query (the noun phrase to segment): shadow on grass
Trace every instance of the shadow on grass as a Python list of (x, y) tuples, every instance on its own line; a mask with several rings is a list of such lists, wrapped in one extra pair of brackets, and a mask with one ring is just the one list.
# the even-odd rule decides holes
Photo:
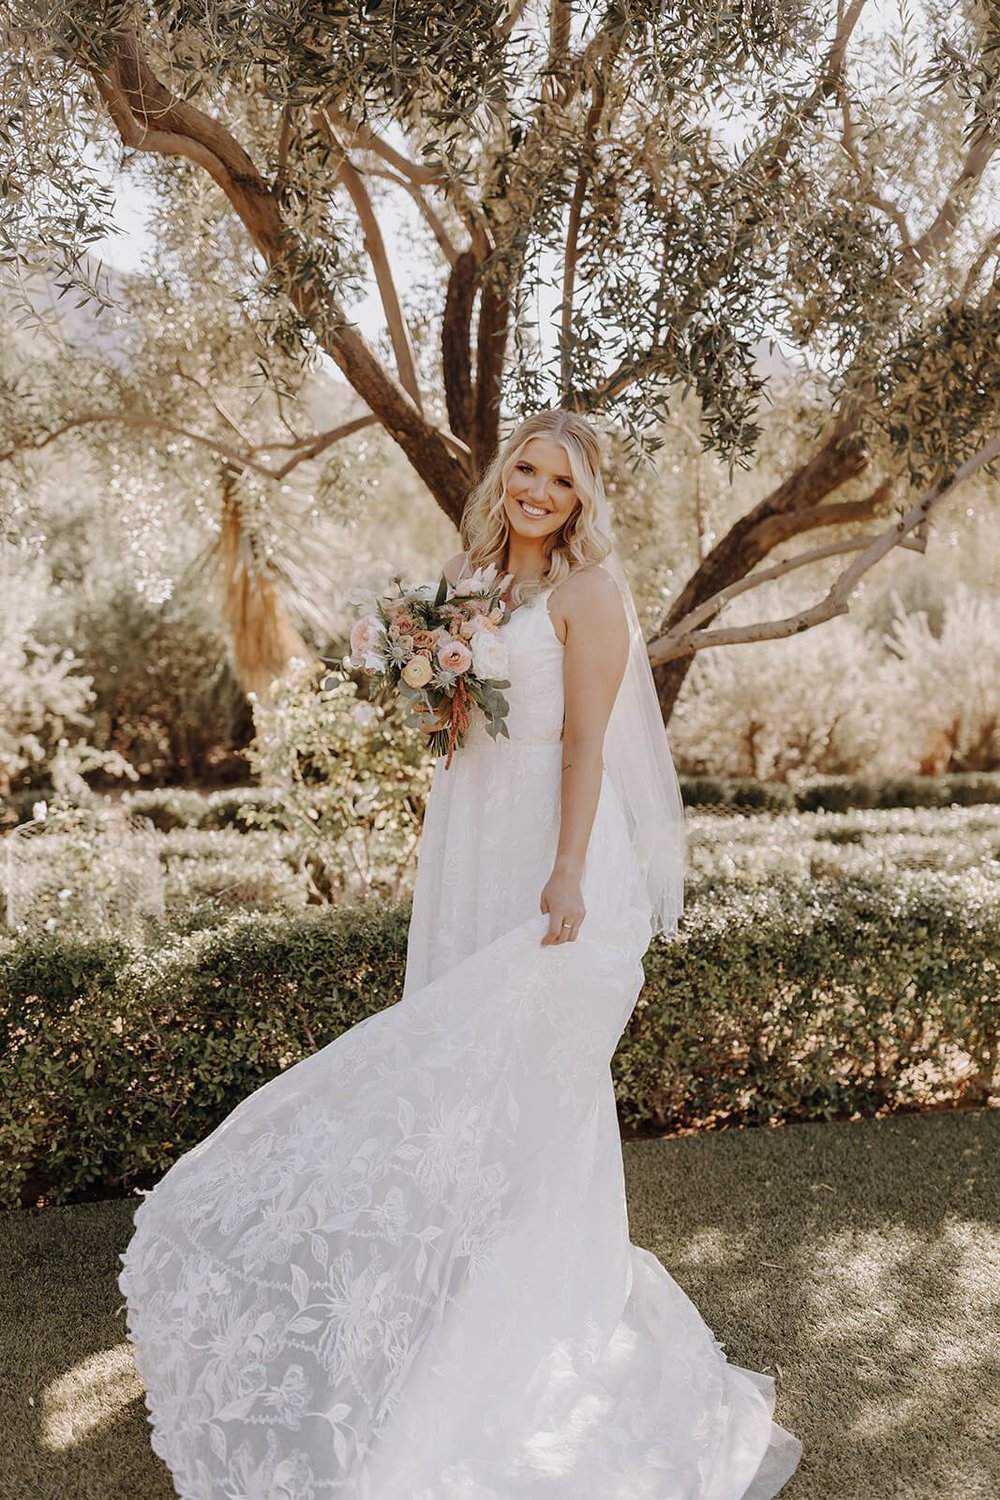
[(0, 1460), (1, 1500), (177, 1500), (166, 1468), (151, 1451), (145, 1407), (126, 1338), (122, 1298), (117, 1287), (118, 1257), (131, 1237), (135, 1200), (0, 1215), (0, 1311), (6, 1375), (1, 1386), (3, 1437)]
[(625, 1149), (632, 1238), (657, 1253), (721, 1340), (731, 1361), (778, 1377), (777, 1420), (801, 1437), (805, 1451), (799, 1470), (782, 1494), (788, 1500), (992, 1500), (1000, 1494), (1000, 1455), (996, 1414), (1000, 1372), (1000, 1192), (995, 1164), (1000, 1157), (1000, 1112), (974, 1111), (692, 1136)]
[[(996, 1500), (1000, 1490), (995, 1394), (999, 1377), (1000, 1243), (995, 1162), (1000, 1158), (1000, 1112), (968, 1113), (791, 1126), (633, 1143), (624, 1150), (633, 1239), (654, 1251), (696, 1304), (734, 1362), (778, 1377), (777, 1419), (805, 1443), (802, 1464), (780, 1500)], [(147, 1419), (125, 1336), (117, 1278), (120, 1254), (131, 1235), (134, 1200), (0, 1215), (0, 1314), (5, 1357), (0, 1500), (175, 1500), (166, 1470), (150, 1449)]]

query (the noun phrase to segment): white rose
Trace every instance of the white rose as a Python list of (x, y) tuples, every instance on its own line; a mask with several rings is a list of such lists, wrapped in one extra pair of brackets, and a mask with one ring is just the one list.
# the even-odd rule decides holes
[(380, 620), (375, 615), (365, 615), (353, 625), (350, 636), (352, 658), (356, 664), (360, 664), (365, 657), (376, 653), (377, 647), (384, 634)]
[(505, 680), (508, 672), (508, 652), (506, 644), (498, 634), (488, 629), (479, 629), (470, 641), (473, 660), (473, 669), (476, 675), (483, 679), (494, 679)]

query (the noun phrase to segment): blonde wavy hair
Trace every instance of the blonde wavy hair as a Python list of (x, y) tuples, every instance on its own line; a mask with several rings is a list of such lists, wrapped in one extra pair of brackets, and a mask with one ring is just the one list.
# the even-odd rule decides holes
[(599, 432), (584, 416), (559, 408), (539, 411), (520, 422), (502, 443), (465, 505), (460, 532), (469, 571), (495, 563), (499, 573), (505, 572), (509, 525), (503, 501), (509, 477), (526, 443), (539, 436), (564, 446), (578, 503), (561, 527), (544, 540), (548, 565), (540, 580), (522, 580), (512, 589), (511, 600), (518, 605), (535, 596), (541, 589), (558, 585), (579, 567), (601, 562), (612, 551), (613, 537), (599, 524), (599, 507), (605, 501), (601, 466), (601, 441)]

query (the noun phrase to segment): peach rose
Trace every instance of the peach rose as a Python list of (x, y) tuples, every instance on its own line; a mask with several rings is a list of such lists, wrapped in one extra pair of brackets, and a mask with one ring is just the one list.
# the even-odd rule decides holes
[(433, 649), (435, 643), (436, 637), (434, 632), (426, 630), (419, 630), (414, 632), (412, 639), (412, 643), (415, 651), (426, 653), (430, 653)]
[(438, 646), (437, 654), (438, 660), (442, 666), (457, 673), (466, 672), (472, 663), (472, 654), (468, 647), (460, 640), (447, 636)]
[(418, 652), (411, 657), (404, 667), (401, 676), (408, 686), (415, 688), (421, 688), (429, 682), (433, 674), (433, 669), (429, 658), (425, 655)]
[(460, 636), (464, 639), (469, 640), (480, 630), (485, 626), (487, 622), (481, 613), (478, 613), (463, 621), (460, 627)]

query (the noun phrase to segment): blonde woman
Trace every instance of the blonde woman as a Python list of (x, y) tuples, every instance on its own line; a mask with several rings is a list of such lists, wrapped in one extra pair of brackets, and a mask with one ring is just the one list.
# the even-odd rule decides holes
[(461, 551), (444, 566), (452, 583), (493, 562), (507, 578), (508, 740), (475, 725), (450, 766), (436, 762), (416, 878), (403, 997), (250, 1095), (202, 1145), (179, 1160), (140, 1208), (120, 1279), (158, 1451), (184, 1500), (771, 1500), (797, 1465), (802, 1445), (773, 1420), (774, 1381), (730, 1363), (697, 1310), (656, 1258), (630, 1241), (610, 1059), (644, 981), (641, 959), (654, 933), (674, 934), (683, 902), (683, 811), (631, 592), (614, 552), (596, 430), (578, 414), (539, 412), (511, 432), (465, 508)]

